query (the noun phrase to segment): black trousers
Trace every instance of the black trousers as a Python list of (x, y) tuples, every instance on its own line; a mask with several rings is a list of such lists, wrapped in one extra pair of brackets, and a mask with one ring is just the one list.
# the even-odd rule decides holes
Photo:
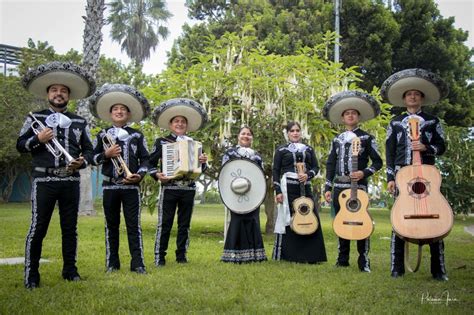
[(139, 189), (139, 186), (110, 185), (103, 187), (103, 204), (106, 223), (105, 230), (106, 252), (106, 268), (110, 267), (120, 269), (119, 248), (119, 235), (120, 217), (121, 205), (123, 210), (127, 232), (128, 244), (131, 257), (130, 269), (134, 270), (139, 267), (144, 267), (143, 245), (140, 220), (141, 215)]
[[(391, 247), (391, 272), (397, 272), (400, 274), (405, 274), (404, 255), (404, 251), (405, 241), (399, 237), (392, 230)], [(440, 274), (446, 274), (445, 260), (444, 257), (444, 244), (443, 239), (429, 244), (430, 248), (431, 260), (431, 272), (433, 276)]]
[(155, 264), (157, 265), (164, 260), (167, 253), (168, 244), (176, 210), (178, 207), (177, 216), (177, 220), (178, 226), (176, 246), (176, 260), (182, 260), (186, 259), (186, 255), (189, 244), (189, 233), (194, 201), (195, 191), (195, 187), (162, 186), (158, 207), (158, 221), (155, 245)]
[[(361, 271), (365, 268), (370, 268), (370, 261), (368, 256), (370, 249), (370, 237), (365, 239), (356, 241), (357, 243), (357, 249), (359, 254), (358, 261), (358, 266)], [(340, 237), (338, 239), (338, 252), (337, 263), (341, 265), (349, 265), (350, 245), (351, 241)], [(335, 211), (336, 216), (340, 209), (340, 206), (338, 198), (341, 192), (347, 188), (334, 188), (332, 196), (334, 210)]]
[(38, 177), (33, 179), (31, 196), (32, 214), (30, 227), (26, 238), (25, 253), (25, 263), (24, 278), (25, 284), (32, 282), (39, 283), (40, 279), (39, 268), (39, 261), (41, 257), (43, 239), (46, 235), (56, 202), (58, 202), (60, 221), (62, 236), (62, 247), (63, 265), (62, 276), (65, 278), (71, 278), (77, 275), (76, 259), (77, 249), (77, 223), (80, 191), (79, 182), (79, 177), (69, 177), (65, 178), (53, 177)]

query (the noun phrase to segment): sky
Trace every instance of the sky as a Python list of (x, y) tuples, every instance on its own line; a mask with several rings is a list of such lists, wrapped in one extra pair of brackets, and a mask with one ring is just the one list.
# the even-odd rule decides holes
[[(57, 53), (65, 53), (72, 48), (78, 51), (82, 51), (82, 40), (84, 25), (82, 17), (85, 13), (85, 0), (0, 0), (0, 44), (22, 47), (26, 46), (29, 37), (36, 41), (46, 41), (55, 48)], [(168, 26), (170, 33), (167, 39), (159, 44), (155, 52), (151, 52), (151, 58), (144, 63), (144, 72), (150, 74), (160, 73), (165, 68), (166, 52), (170, 50), (174, 40), (180, 36), (184, 23), (192, 24), (193, 22), (187, 16), (187, 11), (184, 5), (185, 0), (166, 1), (168, 9), (174, 16), (168, 20)], [(455, 27), (469, 31), (469, 38), (466, 44), (470, 48), (474, 47), (474, 0), (435, 0), (443, 17), (455, 16)], [(130, 60), (125, 53), (121, 53), (120, 45), (110, 39), (110, 26), (105, 25), (103, 29), (103, 41), (100, 52), (111, 58), (115, 58), (127, 65)], [(0, 67), (3, 73), (3, 64)]]

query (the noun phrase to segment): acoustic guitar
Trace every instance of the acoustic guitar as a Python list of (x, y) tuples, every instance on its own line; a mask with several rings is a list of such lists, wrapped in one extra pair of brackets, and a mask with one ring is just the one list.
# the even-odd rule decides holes
[[(292, 204), (294, 210), (294, 214), (291, 219), (290, 226), (293, 231), (297, 234), (302, 235), (309, 235), (314, 233), (317, 229), (319, 225), (318, 219), (313, 211), (314, 207), (314, 202), (312, 199), (305, 196), (305, 187), (304, 183), (300, 183), (300, 191), (301, 197), (294, 200)], [(305, 164), (302, 162), (297, 162), (296, 165), (299, 176), (300, 175), (305, 173)]]
[[(343, 190), (339, 195), (339, 199), (340, 209), (333, 222), (333, 228), (336, 234), (343, 239), (352, 240), (362, 240), (368, 238), (372, 233), (374, 229), (373, 225), (373, 221), (368, 211), (369, 198), (367, 193), (363, 190), (358, 188), (356, 179), (351, 179), (351, 188)], [(352, 140), (352, 148), (351, 152), (352, 158), (352, 163), (351, 168), (353, 173), (358, 170), (358, 156), (360, 151), (361, 143), (361, 139), (357, 137)]]
[[(412, 160), (412, 164), (401, 168), (397, 173), (395, 181), (399, 194), (391, 210), (391, 222), (395, 233), (401, 238), (409, 242), (414, 243), (419, 245), (418, 256), (418, 264), (414, 271), (418, 269), (421, 258), (421, 246), (442, 239), (448, 235), (453, 225), (453, 212), (449, 204), (440, 191), (441, 181), (441, 177), (440, 173), (436, 167), (431, 165), (422, 164), (420, 151), (412, 151), (413, 156)], [(420, 137), (419, 118), (413, 117), (408, 119), (409, 129), (409, 134), (411, 141), (419, 141)], [(408, 262), (408, 242), (405, 245), (405, 261)]]

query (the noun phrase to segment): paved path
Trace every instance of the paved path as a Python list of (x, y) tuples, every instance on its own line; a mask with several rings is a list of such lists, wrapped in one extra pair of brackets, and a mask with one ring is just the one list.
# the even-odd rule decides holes
[(465, 231), (473, 236), (474, 236), (474, 225), (472, 225), (464, 227), (464, 229)]

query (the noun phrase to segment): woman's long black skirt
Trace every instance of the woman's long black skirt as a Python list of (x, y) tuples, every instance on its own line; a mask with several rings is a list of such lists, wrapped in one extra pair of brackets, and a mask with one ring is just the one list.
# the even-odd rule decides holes
[[(317, 210), (313, 209), (319, 221), (319, 226), (315, 233), (308, 235), (299, 235), (293, 232), (289, 225), (286, 228), (286, 234), (276, 234), (276, 236), (272, 255), (274, 260), (284, 260), (293, 262), (308, 263), (315, 263), (326, 262), (327, 258), (321, 224)], [(296, 184), (288, 184), (287, 189), (291, 215), (293, 215), (294, 211), (292, 205), (293, 201), (301, 196), (300, 186)], [(310, 185), (305, 185), (305, 193), (307, 197), (313, 199)]]
[(246, 214), (237, 214), (231, 211), (231, 219), (226, 238), (223, 255), (222, 255), (221, 260), (225, 262), (242, 263), (255, 262), (267, 260), (260, 228), (259, 212), (260, 208)]

